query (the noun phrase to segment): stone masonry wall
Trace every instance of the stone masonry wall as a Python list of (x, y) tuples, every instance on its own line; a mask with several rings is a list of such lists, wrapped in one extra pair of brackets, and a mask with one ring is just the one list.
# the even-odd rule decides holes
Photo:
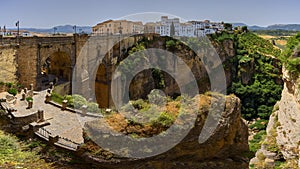
[(11, 46), (3, 46), (5, 47), (0, 47), (0, 74), (1, 74), (0, 78), (0, 82), (16, 82), (17, 80), (16, 74), (17, 72), (16, 53), (16, 48)]
[(36, 86), (37, 66), (37, 57), (36, 59), (37, 50), (36, 45), (20, 45), (18, 51), (17, 55), (18, 71), (18, 81), (25, 87), (29, 87), (30, 84), (33, 84), (33, 86)]

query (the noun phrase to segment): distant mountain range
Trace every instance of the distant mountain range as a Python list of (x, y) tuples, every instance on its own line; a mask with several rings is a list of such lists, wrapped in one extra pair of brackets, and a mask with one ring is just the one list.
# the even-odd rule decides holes
[(257, 25), (251, 26), (250, 26), (244, 23), (233, 23), (231, 24), (235, 27), (240, 26), (246, 26), (249, 28), (247, 29), (254, 30), (281, 30), (296, 31), (300, 31), (300, 24), (278, 24), (270, 25), (266, 27), (256, 26)]
[[(54, 31), (57, 33), (73, 33), (75, 32), (74, 27), (75, 26), (69, 25), (66, 25), (62, 26), (56, 26), (52, 28), (47, 29), (33, 28), (19, 28), (22, 30), (26, 30), (30, 32), (41, 33), (54, 33)], [(92, 27), (88, 26), (76, 26), (76, 32), (79, 33), (91, 33), (92, 31)]]
[[(254, 25), (255, 26), (250, 26), (244, 23), (233, 23), (231, 24), (235, 27), (240, 26), (246, 26), (251, 30), (283, 30), (296, 31), (300, 31), (300, 24), (276, 24), (265, 27), (258, 26)], [(54, 28), (56, 33), (74, 33), (74, 30), (72, 25), (66, 25), (62, 26), (56, 26), (52, 28), (47, 29), (31, 28), (19, 28), (22, 30), (26, 30), (31, 32), (40, 33), (54, 33)], [(90, 26), (78, 26), (76, 28), (76, 32), (78, 33), (83, 33), (81, 32), (88, 33), (88, 34), (92, 32), (92, 27)]]

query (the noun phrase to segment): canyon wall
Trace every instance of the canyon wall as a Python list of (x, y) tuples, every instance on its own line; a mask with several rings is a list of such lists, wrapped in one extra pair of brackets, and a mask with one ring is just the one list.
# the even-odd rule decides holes
[(286, 168), (300, 168), (300, 161), (299, 157), (300, 151), (300, 123), (299, 125), (300, 117), (300, 79), (298, 76), (292, 75), (283, 67), (283, 72), (284, 88), (281, 95), (281, 99), (274, 107), (273, 113), (270, 117), (266, 132), (267, 132), (267, 136), (262, 142), (261, 149), (256, 152), (256, 157), (251, 160), (250, 164), (258, 168), (275, 168), (275, 162), (278, 161), (282, 163), (279, 167)]

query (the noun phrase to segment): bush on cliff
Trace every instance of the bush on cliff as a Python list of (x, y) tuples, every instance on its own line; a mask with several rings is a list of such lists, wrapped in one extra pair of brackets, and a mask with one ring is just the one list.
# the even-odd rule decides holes
[(18, 92), (17, 89), (13, 88), (9, 88), (11, 89), (8, 89), (8, 93), (14, 95), (12, 96), (16, 96)]
[[(282, 62), (286, 65), (285, 66), (289, 72), (289, 73), (294, 75), (297, 76), (300, 74), (300, 59), (298, 55), (300, 54), (300, 31), (298, 34), (288, 39), (288, 41), (285, 49), (282, 53), (281, 57), (280, 57)], [(296, 56), (293, 54), (297, 54)]]

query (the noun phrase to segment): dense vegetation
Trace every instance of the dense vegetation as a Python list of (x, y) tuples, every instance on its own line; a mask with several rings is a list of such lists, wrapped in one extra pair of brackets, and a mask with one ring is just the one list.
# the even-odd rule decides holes
[(233, 93), (241, 99), (242, 106), (241, 109), (242, 115), (246, 120), (251, 121), (256, 120), (248, 127), (257, 132), (249, 142), (250, 150), (251, 151), (250, 158), (254, 156), (255, 152), (261, 147), (261, 141), (265, 138), (266, 132), (265, 130), (268, 123), (268, 119), (272, 112), (275, 104), (280, 99), (283, 86), (283, 82), (281, 80), (281, 63), (279, 59), (281, 51), (273, 46), (271, 42), (262, 38), (251, 32), (245, 31), (247, 32), (240, 32), (232, 34), (224, 33), (217, 35), (215, 39), (220, 42), (225, 39), (232, 39), (235, 43), (236, 56), (232, 61), (237, 70), (236, 77), (228, 91), (229, 93)]
[(86, 100), (83, 96), (75, 94), (73, 95), (67, 95), (63, 96), (59, 94), (52, 92), (51, 99), (55, 102), (59, 104), (62, 104), (63, 100), (67, 100), (68, 101), (67, 104), (68, 107), (77, 109), (81, 109), (83, 105), (87, 106), (87, 111), (93, 113), (103, 113), (104, 111), (104, 110), (99, 108), (98, 104), (94, 102), (90, 102)]
[(236, 48), (236, 58), (235, 63), (238, 69), (237, 76), (229, 90), (230, 93), (234, 93), (236, 95), (241, 99), (242, 103), (242, 111), (243, 117), (249, 120), (255, 119), (259, 118), (263, 120), (267, 120), (272, 112), (273, 107), (275, 103), (279, 100), (282, 88), (282, 84), (280, 83), (281, 73), (281, 65), (277, 58), (278, 58), (280, 54), (280, 50), (274, 48), (270, 42), (265, 40), (250, 32), (245, 32), (247, 33), (235, 34)]
[(254, 33), (262, 35), (278, 36), (292, 36), (298, 33), (298, 31), (284, 30), (253, 30)]
[(280, 57), (282, 62), (284, 63), (286, 67), (292, 75), (296, 75), (297, 76), (300, 72), (300, 35), (300, 31), (298, 34), (290, 38), (287, 43), (286, 48), (282, 53), (281, 57)]

